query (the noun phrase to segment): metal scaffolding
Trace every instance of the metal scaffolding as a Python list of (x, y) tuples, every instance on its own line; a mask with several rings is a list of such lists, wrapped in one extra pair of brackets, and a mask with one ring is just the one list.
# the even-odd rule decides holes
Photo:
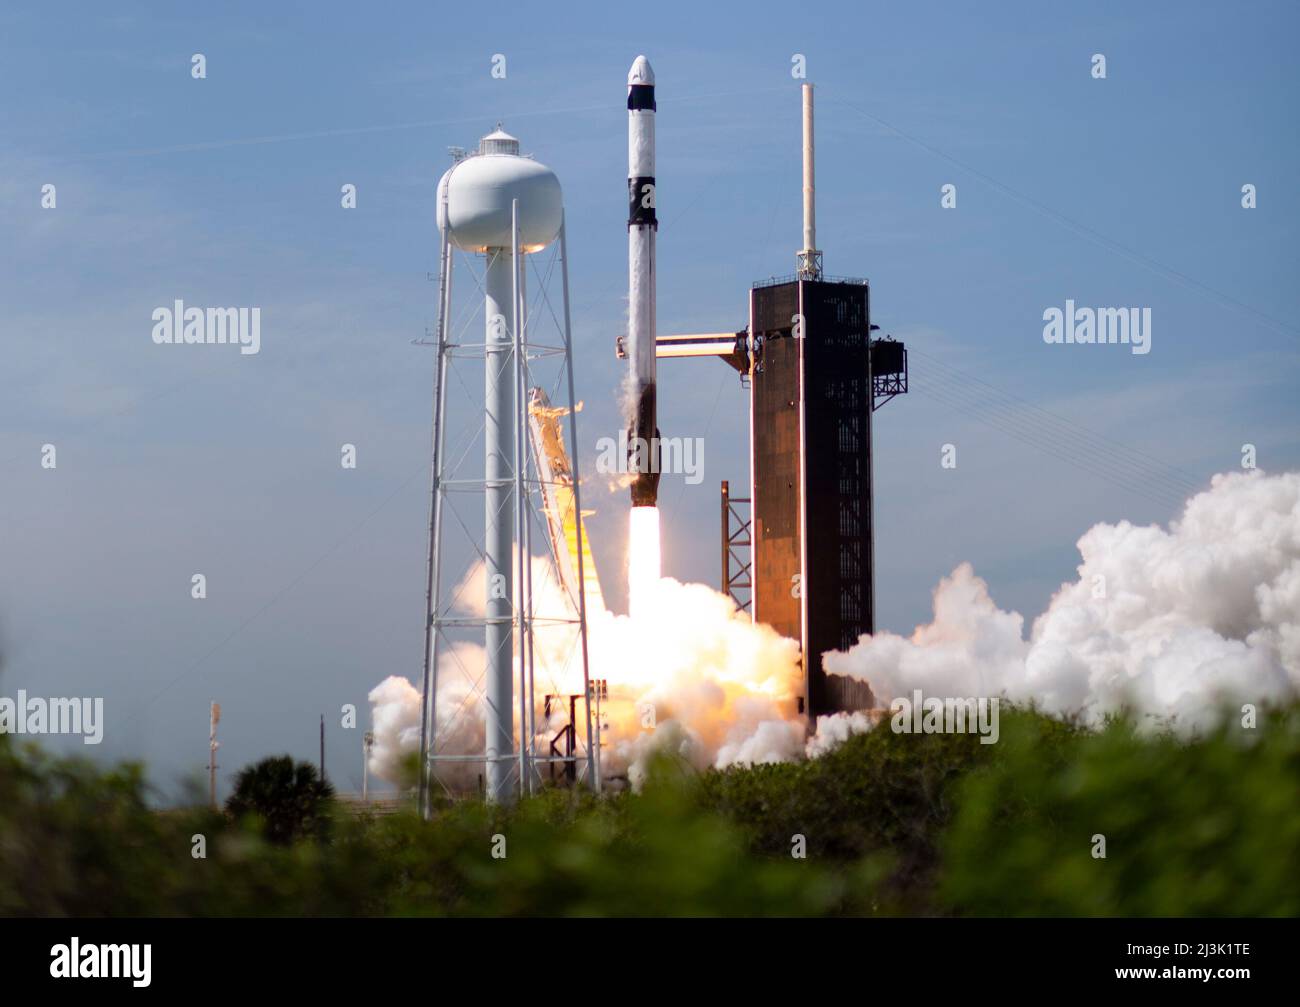
[[(550, 763), (560, 762), (578, 783), (600, 789), (593, 735), (583, 563), (577, 563), (577, 592), (569, 592), (572, 612), (538, 615), (532, 538), (547, 535), (543, 479), (530, 439), (528, 404), (533, 390), (543, 387), (545, 366), (554, 372), (550, 395), (568, 415), (570, 444), (577, 444), (566, 233), (563, 223), (544, 270), (519, 240), (519, 205), (512, 204), (511, 249), (489, 249), (482, 283), (469, 271), (485, 297), (483, 342), (465, 339), (479, 312), (471, 311), (466, 321), (453, 316), (452, 280), (455, 254), (445, 226), (441, 232), (434, 380), (419, 773), (419, 807), (425, 818), (432, 813), (437, 786), (451, 794), (438, 769), (482, 765), (488, 799), (506, 800), (533, 792), (550, 774)], [(544, 693), (559, 692), (551, 680), (566, 669), (541, 667), (534, 634), (567, 624), (574, 628), (573, 648), (564, 662), (581, 661), (583, 731), (571, 724), (574, 745), (561, 756), (550, 752), (547, 723), (538, 724), (536, 679), (544, 678)], [(514, 544), (514, 556), (505, 583), (514, 582), (505, 604), (481, 613), (463, 611), (465, 580), (450, 582), (451, 566), (464, 556), (470, 568), (494, 553), (481, 547), (452, 500), (467, 494), (485, 500), (485, 535)], [(449, 445), (449, 377), (459, 359), (481, 360), (488, 379), (481, 405), (462, 380), (463, 398), (451, 410), (470, 434)], [(495, 640), (513, 654), (511, 682), (504, 692), (490, 680), (494, 666), (489, 648), (482, 668), (464, 659), (460, 645), (480, 635), (490, 648)], [(439, 688), (446, 664), (459, 672), (469, 690), (453, 710), (439, 710)], [(480, 711), (487, 715), (484, 751), (452, 751), (457, 734)], [(491, 472), (493, 424), (500, 425), (501, 454), (513, 454), (508, 475)], [(493, 738), (493, 715), (502, 723), (511, 719), (500, 708), (511, 692), (517, 702), (512, 736)], [(488, 442), (488, 463), (481, 473), (465, 472), (476, 439)], [(493, 338), (492, 309), (508, 287), (509, 308), (496, 316), (506, 327)], [(557, 316), (550, 295), (558, 265), (563, 315)], [(575, 472), (570, 487), (574, 509), (581, 515), (580, 481)], [(560, 341), (541, 338), (548, 314)], [(537, 275), (531, 306), (527, 281), (530, 262)], [(584, 554), (583, 529), (577, 521), (577, 554)], [(459, 554), (453, 539), (453, 523), (462, 535)], [(530, 324), (530, 306), (543, 323)], [(494, 413), (493, 403), (509, 405)]]

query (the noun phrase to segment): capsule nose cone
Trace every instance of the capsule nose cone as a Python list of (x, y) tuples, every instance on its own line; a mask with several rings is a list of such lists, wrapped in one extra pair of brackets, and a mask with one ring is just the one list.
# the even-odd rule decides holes
[(645, 55), (639, 55), (630, 68), (628, 78), (628, 85), (654, 85), (655, 81), (653, 69)]

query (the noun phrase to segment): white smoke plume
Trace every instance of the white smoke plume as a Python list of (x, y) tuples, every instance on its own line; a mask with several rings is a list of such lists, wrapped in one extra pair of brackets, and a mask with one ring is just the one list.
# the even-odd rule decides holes
[(836, 748), (854, 734), (863, 733), (872, 729), (880, 719), (879, 710), (835, 714), (818, 717), (815, 733), (809, 738), (805, 747), (805, 753), (808, 758), (816, 758)]
[[(696, 768), (792, 760), (803, 755), (804, 729), (794, 713), (802, 676), (796, 643), (739, 613), (731, 600), (706, 586), (662, 578), (634, 618), (602, 610), (588, 612), (589, 677), (608, 681), (608, 698), (600, 704), (603, 722), (602, 774), (608, 778), (626, 778), (636, 787), (648, 760), (656, 751), (671, 751)], [(583, 690), (576, 630), (572, 625), (545, 625), (545, 617), (571, 617), (571, 609), (547, 560), (533, 558), (533, 578), (538, 622), (535, 632), (538, 751), (548, 752), (551, 738), (567, 722), (568, 702), (557, 703), (547, 725), (541, 708), (544, 694), (581, 694)], [(472, 683), (485, 664), (482, 647), (466, 643), (440, 656), (437, 716), (441, 752), (463, 754), (482, 752), (484, 736), (482, 698)], [(391, 676), (370, 693), (376, 739), (369, 769), (381, 778), (395, 780), (403, 758), (419, 748), (420, 692), (404, 678)], [(482, 565), (477, 566), (456, 591), (476, 613), (485, 594)], [(482, 767), (466, 762), (455, 772), (439, 772), (445, 781), (469, 785)], [(586, 740), (582, 705), (579, 700), (579, 746)]]
[[(440, 674), (436, 718), (439, 751), (458, 754), (483, 751), (485, 743), (485, 725), (478, 698), (466, 669), (482, 667), (486, 658), (482, 645), (464, 641), (441, 653), (439, 659)], [(369, 692), (375, 741), (369, 760), (369, 771), (380, 778), (392, 782), (413, 782), (403, 779), (409, 757), (420, 749), (421, 693), (403, 676), (390, 676)], [(440, 766), (438, 776), (449, 786), (469, 788), (474, 785), (482, 766), (472, 763), (445, 763)]]
[[(969, 564), (961, 564), (934, 592), (934, 620), (905, 638), (887, 632), (864, 638), (849, 651), (827, 654), (824, 663), (830, 672), (868, 681), (880, 706), (919, 687), (927, 695), (950, 697), (1003, 695), (1014, 701), (1034, 701), (1049, 714), (1080, 714), (1090, 724), (1123, 707), (1189, 731), (1209, 726), (1222, 702), (1265, 704), (1300, 692), (1300, 474), (1267, 475), (1255, 472), (1215, 476), (1210, 489), (1193, 496), (1170, 527), (1097, 524), (1077, 542), (1082, 559), (1076, 581), (1062, 585), (1025, 640), (1021, 615), (999, 610)], [(846, 724), (825, 726), (844, 733)]]
[[(823, 658), (828, 671), (868, 681), (880, 706), (915, 689), (938, 697), (1002, 696), (1094, 722), (1123, 706), (1191, 731), (1211, 723), (1220, 702), (1266, 704), (1300, 692), (1300, 473), (1271, 476), (1258, 472), (1216, 476), (1210, 489), (1194, 496), (1170, 527), (1097, 524), (1079, 540), (1078, 580), (1063, 584), (1025, 638), (1023, 616), (999, 609), (969, 564), (959, 565), (934, 591), (934, 619), (906, 638), (885, 631)], [(707, 587), (663, 578), (646, 610), (634, 618), (597, 610), (589, 613), (590, 677), (609, 681), (603, 766), (605, 776), (625, 776), (635, 787), (652, 752), (671, 751), (698, 769), (817, 757), (878, 721), (878, 711), (821, 717), (810, 739), (794, 709), (802, 678), (796, 644), (737, 612), (729, 599)], [(466, 644), (441, 660), (438, 724), (447, 751), (479, 753), (483, 746), (482, 712), (466, 671), (483, 667), (482, 649)], [(387, 778), (403, 754), (418, 747), (419, 696), (407, 680), (391, 677), (373, 691), (376, 741), (371, 771)], [(582, 692), (572, 626), (538, 631), (538, 694)], [(537, 559), (533, 568), (541, 614), (569, 612), (547, 562)], [(460, 596), (483, 598), (481, 567)], [(540, 751), (549, 740), (538, 713)]]
[(407, 753), (418, 750), (420, 723), (420, 693), (408, 680), (399, 676), (389, 676), (369, 692), (368, 698), (372, 706), (372, 726), (374, 742), (369, 759), (369, 771), (382, 779), (394, 781), (400, 778), (402, 760)]

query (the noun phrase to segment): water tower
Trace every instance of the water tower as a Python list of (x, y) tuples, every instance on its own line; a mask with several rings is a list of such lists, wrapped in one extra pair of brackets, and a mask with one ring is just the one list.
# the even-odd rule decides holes
[[(503, 801), (533, 786), (536, 733), (533, 697), (533, 590), (530, 559), (535, 497), (541, 487), (529, 446), (527, 402), (539, 360), (559, 361), (559, 381), (567, 385), (570, 438), (576, 444), (563, 200), (559, 180), (549, 168), (520, 152), (519, 141), (498, 127), (470, 154), (453, 149), (454, 163), (437, 184), (437, 221), (441, 242), (435, 376), (431, 492), (421, 746), (421, 804), (426, 813), (436, 762), (482, 763), (483, 788), (488, 800)], [(439, 654), (453, 634), (481, 630), (484, 655), (476, 704), (484, 716), (483, 753), (446, 752), (442, 743), (451, 732), (445, 710), (441, 726), (438, 712)], [(444, 598), (449, 553), (445, 525), (449, 494), (482, 493), (484, 538), (470, 552), (484, 566), (482, 615), (466, 617), (457, 613), (456, 598)], [(483, 359), (484, 399), (470, 403), (469, 413), (481, 417), (482, 471), (467, 477), (462, 470), (463, 452), (448, 449), (448, 374), (456, 357)], [(483, 339), (480, 343), (468, 328), (457, 332), (452, 312), (453, 250), (482, 259)], [(549, 308), (555, 261), (559, 260), (564, 322), (555, 319), (560, 345), (547, 345), (529, 330), (528, 259), (552, 247), (551, 270), (538, 274), (537, 294)], [(574, 606), (580, 641), (584, 687), (587, 679), (584, 601), (580, 590)], [(588, 714), (587, 749), (590, 753), (590, 718)], [(516, 712), (520, 744), (515, 743)]]

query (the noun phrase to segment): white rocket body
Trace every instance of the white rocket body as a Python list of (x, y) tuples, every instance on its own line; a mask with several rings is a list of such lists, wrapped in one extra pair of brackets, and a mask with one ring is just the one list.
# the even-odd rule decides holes
[(657, 502), (659, 463), (656, 396), (656, 300), (655, 117), (656, 110), (654, 73), (645, 55), (636, 58), (628, 74), (629, 312), (626, 350), (630, 368), (629, 473), (635, 473), (631, 488), (632, 506), (655, 506)]

